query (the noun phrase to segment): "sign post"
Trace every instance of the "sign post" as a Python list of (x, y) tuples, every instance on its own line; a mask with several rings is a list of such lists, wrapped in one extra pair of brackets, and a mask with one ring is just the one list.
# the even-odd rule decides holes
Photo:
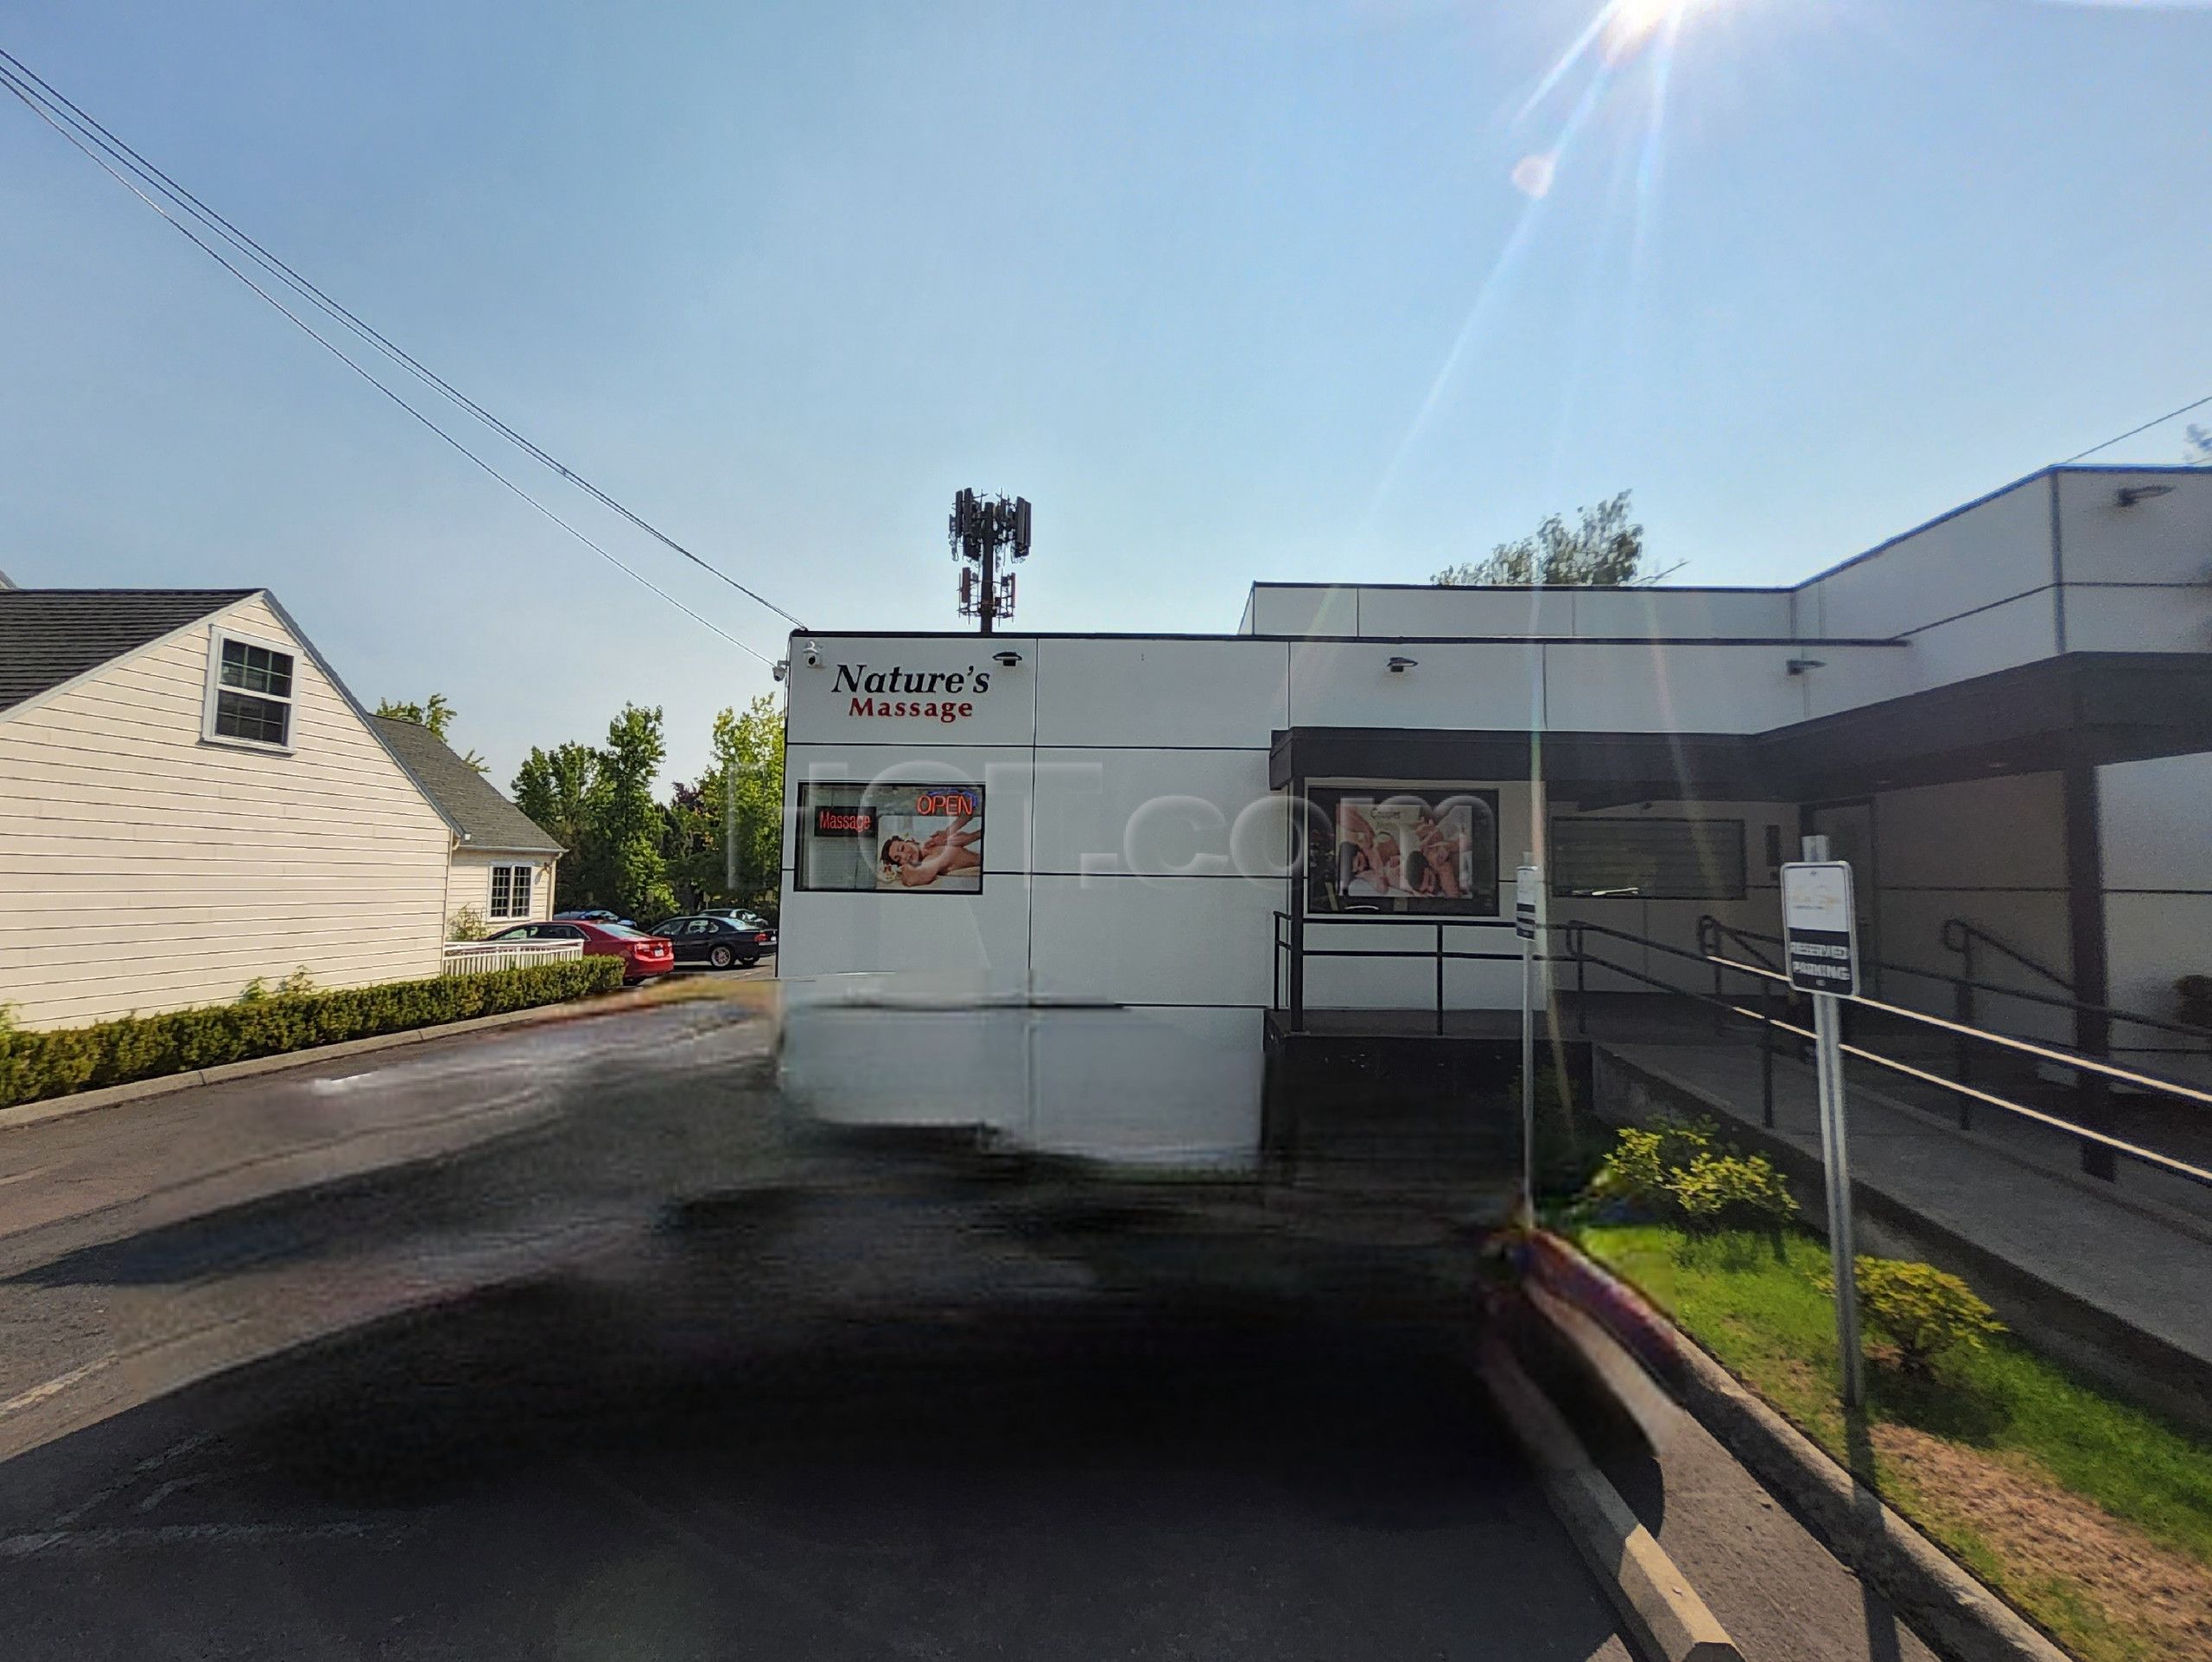
[(1847, 863), (1829, 861), (1827, 837), (1810, 835), (1803, 839), (1803, 861), (1781, 868), (1785, 960), (1791, 987), (1811, 994), (1814, 1008), (1820, 1121), (1843, 1400), (1852, 1409), (1865, 1404), (1864, 1370), (1855, 1286), (1855, 1250), (1840, 1031), (1840, 997), (1856, 995), (1859, 988), (1855, 914), (1851, 868)]
[(1536, 1224), (1535, 1031), (1535, 952), (1542, 875), (1531, 853), (1516, 871), (1516, 932), (1521, 941), (1522, 964), (1521, 1022), (1523, 1151), (1523, 1201), (1529, 1226)]

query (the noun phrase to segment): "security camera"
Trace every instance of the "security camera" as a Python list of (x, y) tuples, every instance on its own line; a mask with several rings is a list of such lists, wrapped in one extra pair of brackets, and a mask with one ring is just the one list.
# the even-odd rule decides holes
[(820, 649), (816, 642), (810, 640), (806, 642), (803, 649), (803, 656), (809, 667), (819, 667), (822, 659)]
[(790, 671), (789, 659), (779, 659), (771, 665), (772, 678), (779, 684), (787, 680)]
[(1012, 668), (1022, 663), (1021, 654), (1017, 651), (1007, 648), (994, 654), (994, 660), (1002, 667)]

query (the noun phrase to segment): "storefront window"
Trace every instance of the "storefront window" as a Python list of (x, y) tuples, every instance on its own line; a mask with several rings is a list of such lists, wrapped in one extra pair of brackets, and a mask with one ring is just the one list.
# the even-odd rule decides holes
[(1314, 791), (1310, 793), (1314, 808), (1313, 844), (1308, 854), (1310, 911), (1491, 916), (1498, 912), (1497, 796), (1494, 791)]
[(977, 893), (982, 876), (983, 801), (982, 787), (969, 784), (840, 783), (802, 784), (799, 792), (800, 827), (796, 885), (800, 889), (887, 892)]
[(1744, 898), (1746, 881), (1744, 825), (1741, 819), (1638, 818), (1635, 819), (1560, 817), (1551, 821), (1551, 891), (1556, 897), (1725, 900)]

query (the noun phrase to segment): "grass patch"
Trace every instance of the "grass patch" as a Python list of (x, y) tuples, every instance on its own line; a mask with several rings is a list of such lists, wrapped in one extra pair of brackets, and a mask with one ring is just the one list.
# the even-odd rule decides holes
[(1869, 1367), (1869, 1410), (1863, 1424), (1848, 1424), (1836, 1398), (1837, 1353), (1831, 1303), (1816, 1282), (1829, 1263), (1825, 1244), (1804, 1232), (1697, 1238), (1669, 1225), (1588, 1225), (1576, 1232), (1585, 1249), (1630, 1282), (1826, 1450), (1879, 1486), (1885, 1498), (2075, 1652), (2094, 1662), (2212, 1657), (2212, 1444), (2101, 1391), (2006, 1336), (1944, 1359), (1933, 1379), (1914, 1380), (1879, 1364)]

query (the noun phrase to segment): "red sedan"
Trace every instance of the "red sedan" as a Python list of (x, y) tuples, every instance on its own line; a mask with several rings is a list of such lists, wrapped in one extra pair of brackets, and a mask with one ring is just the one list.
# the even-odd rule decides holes
[(519, 925), (489, 937), (491, 942), (582, 940), (584, 955), (616, 955), (624, 960), (624, 980), (629, 984), (670, 973), (675, 965), (672, 944), (664, 937), (649, 934), (626, 925), (564, 920)]

